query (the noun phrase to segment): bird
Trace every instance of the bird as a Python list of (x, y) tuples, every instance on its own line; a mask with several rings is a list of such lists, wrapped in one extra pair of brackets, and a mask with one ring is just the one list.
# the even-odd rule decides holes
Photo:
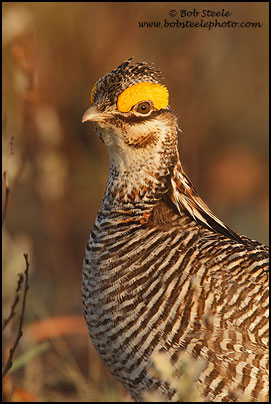
[(91, 340), (101, 359), (109, 370), (125, 387), (135, 402), (144, 402), (146, 393), (157, 393), (160, 401), (171, 402), (181, 401), (175, 386), (163, 378), (154, 369), (155, 355), (164, 354), (178, 374), (178, 357), (184, 352), (193, 361), (201, 360), (202, 366), (194, 386), (200, 394), (200, 401), (242, 401), (241, 396), (253, 401), (268, 399), (268, 247), (234, 231), (220, 220), (202, 200), (182, 167), (178, 149), (179, 128), (176, 114), (169, 104), (169, 92), (160, 69), (147, 62), (135, 62), (130, 58), (99, 79), (91, 89), (90, 106), (83, 115), (82, 122), (93, 122), (97, 135), (105, 145), (109, 154), (109, 175), (103, 198), (88, 240), (83, 261), (82, 280), (83, 311)]

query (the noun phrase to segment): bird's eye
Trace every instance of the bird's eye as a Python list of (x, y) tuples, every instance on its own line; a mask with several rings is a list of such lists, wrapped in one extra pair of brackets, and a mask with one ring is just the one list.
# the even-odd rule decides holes
[(150, 102), (140, 102), (140, 104), (139, 102), (135, 108), (136, 111), (142, 114), (146, 114), (150, 111), (151, 107), (151, 106)]

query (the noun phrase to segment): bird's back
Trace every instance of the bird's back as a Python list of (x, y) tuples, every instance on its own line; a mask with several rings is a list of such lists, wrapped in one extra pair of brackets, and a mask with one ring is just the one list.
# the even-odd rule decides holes
[(97, 218), (87, 247), (83, 275), (83, 295), (86, 318), (93, 343), (108, 368), (127, 388), (135, 399), (141, 401), (143, 392), (158, 389), (165, 399), (174, 401), (178, 399), (175, 390), (154, 376), (150, 369), (152, 356), (158, 351), (167, 352), (173, 365), (177, 363), (179, 354), (184, 351), (194, 358), (204, 358), (204, 365), (198, 381), (201, 386), (201, 393), (205, 401), (236, 401), (238, 392), (256, 400), (260, 392), (267, 390), (268, 338), (268, 279), (267, 266), (268, 260), (267, 247), (243, 237), (243, 243), (239, 243), (224, 236), (213, 232), (196, 223), (187, 215), (180, 216), (164, 201), (160, 201), (147, 216), (141, 207), (137, 209), (125, 208), (120, 209), (103, 205)]

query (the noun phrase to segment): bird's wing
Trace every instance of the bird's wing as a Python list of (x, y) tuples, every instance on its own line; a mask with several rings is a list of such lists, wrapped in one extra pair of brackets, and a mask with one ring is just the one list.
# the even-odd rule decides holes
[(171, 189), (168, 195), (171, 201), (176, 207), (178, 212), (182, 215), (184, 211), (190, 215), (195, 221), (217, 233), (222, 234), (240, 243), (244, 244), (245, 242), (240, 236), (233, 231), (214, 215), (214, 214), (203, 201), (199, 196), (191, 182), (182, 169), (181, 164), (178, 162), (174, 168), (171, 177), (170, 183)]

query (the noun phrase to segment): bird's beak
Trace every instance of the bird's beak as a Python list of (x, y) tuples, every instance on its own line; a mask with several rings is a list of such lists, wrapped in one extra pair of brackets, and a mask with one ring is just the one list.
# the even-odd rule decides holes
[(93, 105), (85, 111), (82, 117), (82, 123), (89, 121), (96, 122), (100, 122), (104, 121), (110, 117), (111, 117), (111, 114), (99, 111), (95, 105)]

